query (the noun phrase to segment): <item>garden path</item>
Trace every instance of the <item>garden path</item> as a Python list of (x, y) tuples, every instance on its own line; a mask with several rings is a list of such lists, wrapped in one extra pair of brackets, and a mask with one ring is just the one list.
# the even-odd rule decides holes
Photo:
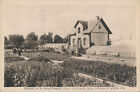
[[(50, 60), (55, 64), (53, 65), (57, 65), (64, 62), (64, 61)], [(24, 61), (31, 59), (26, 57), (22, 55), (20, 57), (24, 58), (26, 60)], [(14, 55), (19, 56), (17, 54)], [(9, 53), (12, 54), (14, 53)]]
[[(25, 61), (31, 59), (24, 56), (20, 55), (22, 56), (19, 56), (25, 59)], [(13, 54), (17, 56), (19, 55), (15, 54)], [(9, 53), (12, 54), (14, 53)]]
[(77, 59), (84, 60), (97, 61), (107, 62), (112, 63), (121, 64), (121, 65), (125, 64), (131, 66), (136, 66), (136, 60), (134, 59), (125, 58), (111, 57), (95, 56), (89, 57), (85, 55), (83, 55), (80, 57), (72, 56), (72, 58)]
[[(86, 78), (89, 79), (93, 80), (91, 79), (95, 80), (95, 78), (97, 79), (96, 80), (100, 83), (104, 82), (103, 81), (103, 80), (99, 78), (95, 77), (82, 73), (78, 73), (79, 77), (82, 77), (86, 79)], [(121, 88), (119, 87), (124, 88), (128, 88), (130, 87), (126, 86), (112, 82), (108, 81), (105, 82), (109, 84), (113, 87), (116, 87)]]

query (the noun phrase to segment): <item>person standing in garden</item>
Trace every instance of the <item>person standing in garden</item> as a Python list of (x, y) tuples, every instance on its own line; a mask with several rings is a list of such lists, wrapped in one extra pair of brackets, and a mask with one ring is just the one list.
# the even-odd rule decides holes
[(21, 51), (22, 50), (18, 49), (18, 54), (20, 58), (21, 55)]
[(17, 52), (17, 48), (13, 48), (13, 54), (16, 54)]

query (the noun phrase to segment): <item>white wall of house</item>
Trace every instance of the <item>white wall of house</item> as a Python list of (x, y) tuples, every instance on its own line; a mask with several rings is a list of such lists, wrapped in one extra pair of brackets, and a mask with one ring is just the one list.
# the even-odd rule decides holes
[(102, 46), (107, 45), (108, 35), (107, 33), (91, 33), (91, 42), (92, 42), (97, 46)]
[[(89, 35), (84, 35), (78, 38), (82, 38), (81, 39), (82, 44), (81, 42), (82, 47), (86, 48), (90, 46)], [(74, 36), (71, 36), (71, 46), (77, 45), (78, 37)]]
[[(79, 37), (81, 40), (81, 44), (83, 48), (88, 48), (90, 46), (89, 35), (87, 35), (83, 34), (83, 28), (82, 24), (79, 23), (77, 26), (75, 32), (76, 30), (76, 36), (71, 36), (71, 46), (73, 47), (77, 46), (78, 40)], [(80, 29), (80, 32), (77, 31)]]
[[(82, 38), (82, 47), (86, 48), (90, 47), (89, 35), (84, 35)], [(84, 39), (85, 39), (85, 40), (84, 41)]]
[[(77, 40), (76, 36), (71, 36), (71, 43), (70, 41), (71, 45), (71, 46), (76, 45), (77, 41)], [(74, 41), (76, 42), (73, 42)]]
[[(81, 38), (84, 34), (83, 33), (83, 27), (81, 23), (79, 23), (76, 28), (76, 36), (77, 38)], [(80, 29), (80, 33), (78, 33), (79, 27)]]
[(105, 28), (102, 23), (99, 22), (93, 30), (92, 28), (91, 38), (91, 42), (92, 42), (97, 46), (102, 46), (107, 44), (108, 38), (108, 34)]

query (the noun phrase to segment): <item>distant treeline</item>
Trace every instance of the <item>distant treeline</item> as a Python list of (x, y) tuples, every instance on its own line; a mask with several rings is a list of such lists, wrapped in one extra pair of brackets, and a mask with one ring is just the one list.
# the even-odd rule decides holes
[(14, 47), (19, 48), (30, 49), (34, 49), (38, 47), (38, 45), (42, 45), (48, 43), (66, 43), (67, 41), (67, 37), (64, 38), (56, 34), (53, 38), (53, 33), (49, 32), (50, 33), (46, 34), (45, 33), (39, 37), (33, 32), (32, 32), (28, 34), (26, 38), (25, 39), (23, 35), (9, 35), (9, 37), (6, 37), (5, 35), (4, 40), (4, 44), (6, 49), (10, 49)]

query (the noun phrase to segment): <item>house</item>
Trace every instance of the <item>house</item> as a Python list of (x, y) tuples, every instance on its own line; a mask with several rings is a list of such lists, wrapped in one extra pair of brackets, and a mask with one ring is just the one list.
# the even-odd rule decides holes
[(109, 41), (110, 43), (110, 40), (109, 35), (112, 34), (112, 33), (107, 25), (104, 21), (103, 19), (98, 16), (97, 15), (97, 19), (96, 20), (86, 21), (81, 20), (77, 20), (76, 24), (74, 26), (73, 31), (69, 34), (69, 38), (68, 43), (69, 48), (74, 48), (78, 46), (79, 48), (83, 47), (81, 48), (88, 48), (92, 46), (106, 46)]

